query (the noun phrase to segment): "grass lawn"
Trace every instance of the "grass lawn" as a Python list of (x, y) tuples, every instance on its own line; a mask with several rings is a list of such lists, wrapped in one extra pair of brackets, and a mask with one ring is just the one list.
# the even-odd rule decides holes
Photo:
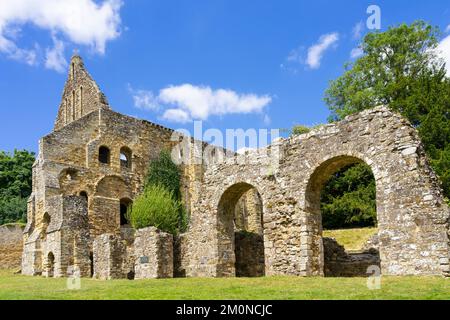
[(323, 236), (326, 237), (333, 238), (340, 244), (345, 247), (346, 250), (360, 250), (365, 243), (370, 237), (378, 232), (378, 228), (357, 228), (353, 229), (329, 230), (323, 230)]
[(147, 299), (179, 299), (183, 300), (196, 299), (445, 299), (450, 300), (450, 279), (435, 277), (382, 277), (381, 290), (367, 290), (365, 278), (313, 278), (291, 277), (237, 278), (208, 279), (204, 278), (197, 279), (193, 278), (150, 280), (123, 280), (103, 281), (88, 279), (81, 279), (81, 290), (68, 290), (66, 284), (68, 279), (50, 279), (17, 275), (10, 271), (0, 270), (0, 299)]

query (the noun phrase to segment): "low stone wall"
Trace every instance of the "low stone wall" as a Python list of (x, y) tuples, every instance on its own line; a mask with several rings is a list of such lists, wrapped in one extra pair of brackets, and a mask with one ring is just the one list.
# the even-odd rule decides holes
[(23, 226), (16, 224), (10, 224), (6, 225), (0, 226), (0, 269), (19, 269), (21, 265), (22, 258), (23, 242)]
[(118, 279), (134, 279), (134, 274), (133, 265), (134, 259), (132, 247), (127, 246), (127, 243), (119, 236), (111, 234), (103, 234), (94, 239), (94, 278), (103, 280)]
[(370, 266), (376, 266), (380, 267), (380, 259), (378, 251), (374, 248), (361, 252), (347, 253), (344, 248), (332, 238), (323, 238), (324, 254), (324, 275), (327, 277), (364, 277), (368, 276), (367, 271)]
[(161, 231), (154, 227), (149, 227), (136, 231), (136, 238), (134, 244), (135, 266), (135, 279), (164, 278), (172, 278), (174, 273), (173, 248), (173, 235)]

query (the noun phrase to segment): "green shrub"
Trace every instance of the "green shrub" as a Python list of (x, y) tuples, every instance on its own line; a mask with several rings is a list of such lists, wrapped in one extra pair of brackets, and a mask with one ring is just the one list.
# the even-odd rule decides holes
[(128, 213), (128, 219), (133, 227), (137, 229), (153, 226), (163, 231), (173, 234), (177, 234), (180, 229), (180, 211), (182, 211), (182, 204), (173, 198), (173, 194), (161, 185), (153, 184), (146, 187), (143, 193), (136, 198)]
[(172, 160), (171, 155), (169, 151), (163, 150), (160, 154), (158, 159), (155, 160), (150, 163), (149, 171), (146, 180), (146, 185), (161, 185), (173, 194), (175, 200), (181, 200), (180, 183), (180, 174), (179, 170), (177, 166)]
[(299, 135), (309, 133), (311, 129), (309, 127), (301, 125), (297, 125), (293, 127), (292, 130), (291, 134), (294, 135)]
[(185, 232), (188, 226), (188, 215), (181, 201), (180, 178), (180, 173), (178, 168), (171, 158), (170, 151), (162, 150), (158, 158), (150, 163), (149, 169), (143, 193), (135, 199), (135, 201), (128, 213), (128, 219), (133, 227), (137, 229), (153, 226), (166, 232), (174, 234)]

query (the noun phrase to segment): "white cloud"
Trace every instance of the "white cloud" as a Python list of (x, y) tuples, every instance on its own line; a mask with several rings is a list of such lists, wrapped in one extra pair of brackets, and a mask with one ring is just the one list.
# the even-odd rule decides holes
[[(154, 96), (151, 91), (141, 90), (135, 90), (128, 84), (128, 89), (132, 96), (135, 107), (155, 111), (164, 109), (161, 119), (170, 121), (183, 123), (195, 120), (205, 120), (212, 116), (220, 116), (230, 114), (239, 114), (260, 113), (267, 105), (271, 103), (272, 99), (269, 95), (241, 94), (231, 90), (221, 89), (214, 90), (207, 86), (197, 86), (190, 84), (183, 84), (178, 86), (169, 86), (160, 90), (158, 96)], [(270, 121), (269, 117), (265, 114), (264, 121)]]
[(320, 68), (321, 60), (325, 52), (331, 47), (336, 44), (339, 39), (339, 33), (331, 33), (323, 35), (319, 38), (319, 41), (308, 49), (308, 53), (306, 63), (311, 69), (315, 69)]
[(447, 76), (449, 76), (450, 78), (450, 36), (448, 36), (442, 40), (439, 44), (438, 48), (438, 53), (441, 58), (445, 61), (447, 70)]
[(186, 123), (190, 121), (191, 121), (191, 119), (189, 115), (186, 111), (179, 109), (169, 109), (164, 112), (164, 113), (162, 117), (164, 120), (172, 121), (170, 122)]
[(188, 114), (190, 118), (204, 120), (213, 115), (220, 115), (242, 113), (240, 114), (259, 112), (272, 101), (271, 97), (267, 95), (260, 96), (253, 94), (239, 94), (231, 90), (227, 90), (223, 89), (213, 90), (209, 87), (205, 86), (196, 86), (189, 84), (185, 84), (178, 86), (170, 86), (160, 91), (159, 100), (164, 103), (175, 106), (175, 109), (183, 110)]
[(358, 47), (353, 49), (352, 48), (350, 55), (351, 58), (354, 59), (361, 57), (364, 53), (362, 49)]
[(130, 84), (128, 84), (128, 90), (132, 96), (134, 104), (135, 107), (140, 109), (147, 110), (151, 110), (155, 111), (159, 109), (159, 105), (158, 98), (154, 96), (153, 92), (146, 90), (137, 90), (132, 88)]
[(6, 38), (1, 35), (1, 25), (0, 28), (0, 52), (4, 53), (7, 57), (14, 60), (23, 62), (29, 65), (37, 65), (37, 53), (35, 49), (22, 49), (18, 47), (14, 42)]
[[(28, 23), (38, 28), (49, 32), (54, 37), (64, 38), (77, 45), (87, 45), (99, 54), (104, 54), (107, 42), (116, 38), (120, 35), (120, 27), (121, 21), (119, 13), (122, 4), (122, 0), (105, 0), (100, 3), (93, 0), (19, 0), (9, 1), (1, 0), (0, 5), (0, 51), (10, 58), (32, 64), (36, 64), (36, 49), (20, 49), (16, 43), (21, 33), (22, 27)], [(46, 64), (53, 65), (56, 60), (56, 63), (52, 68), (56, 70), (55, 66), (62, 61), (60, 57), (62, 53), (60, 43), (55, 43), (55, 47), (47, 50)], [(49, 62), (49, 56), (54, 53)]]
[(67, 62), (64, 56), (64, 47), (65, 47), (63, 42), (54, 37), (53, 39), (54, 43), (54, 47), (50, 49), (51, 48), (46, 48), (46, 54), (45, 67), (49, 69), (52, 69), (60, 73), (65, 72), (67, 66)]
[(361, 38), (364, 30), (364, 23), (361, 21), (360, 21), (353, 27), (352, 32), (352, 36), (354, 40), (357, 40)]
[(291, 51), (286, 59), (287, 62), (293, 62), (304, 63), (304, 58), (303, 60), (302, 53), (304, 52), (305, 48), (302, 46), (300, 47), (295, 49)]

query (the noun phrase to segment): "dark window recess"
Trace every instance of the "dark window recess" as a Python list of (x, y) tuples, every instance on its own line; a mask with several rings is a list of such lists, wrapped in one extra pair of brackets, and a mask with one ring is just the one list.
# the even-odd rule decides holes
[(107, 147), (101, 146), (99, 150), (99, 162), (105, 164), (109, 164), (110, 162), (110, 151)]

